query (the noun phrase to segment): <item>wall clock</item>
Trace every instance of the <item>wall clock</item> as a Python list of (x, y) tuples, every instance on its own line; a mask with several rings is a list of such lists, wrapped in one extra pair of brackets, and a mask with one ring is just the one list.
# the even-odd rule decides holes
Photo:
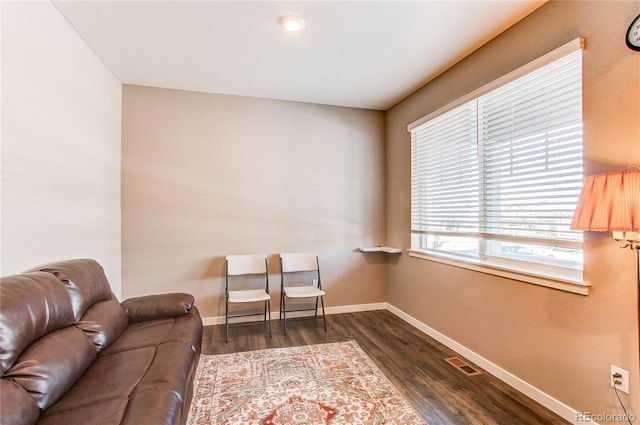
[(626, 43), (629, 48), (636, 51), (640, 51), (640, 15), (638, 15), (632, 22), (627, 31), (626, 38)]

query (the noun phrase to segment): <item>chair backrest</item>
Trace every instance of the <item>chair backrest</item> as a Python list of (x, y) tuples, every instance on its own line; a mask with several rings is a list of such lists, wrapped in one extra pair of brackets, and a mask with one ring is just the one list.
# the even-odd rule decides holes
[(260, 274), (267, 273), (267, 262), (266, 264), (267, 254), (253, 254), (251, 255), (226, 255), (226, 269), (227, 275), (231, 276), (251, 274)]
[(319, 271), (317, 254), (313, 253), (280, 253), (281, 265), (281, 271), (284, 273), (296, 272), (311, 271)]

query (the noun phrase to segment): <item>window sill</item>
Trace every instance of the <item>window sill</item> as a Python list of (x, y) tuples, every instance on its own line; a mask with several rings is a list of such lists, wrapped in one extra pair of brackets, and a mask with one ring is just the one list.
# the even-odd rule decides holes
[(413, 249), (408, 249), (409, 256), (450, 265), (484, 273), (516, 280), (523, 282), (551, 288), (581, 295), (589, 295), (590, 283), (582, 281), (579, 271), (563, 275), (559, 275), (539, 274), (529, 271), (494, 263), (472, 259), (464, 259), (457, 257), (433, 254), (426, 251)]

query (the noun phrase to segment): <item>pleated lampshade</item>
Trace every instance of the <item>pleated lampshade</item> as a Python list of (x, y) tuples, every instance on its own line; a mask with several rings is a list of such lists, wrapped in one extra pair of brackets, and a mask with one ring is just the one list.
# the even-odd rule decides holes
[(594, 175), (586, 177), (571, 224), (571, 229), (593, 231), (640, 232), (640, 168), (629, 168), (624, 171)]

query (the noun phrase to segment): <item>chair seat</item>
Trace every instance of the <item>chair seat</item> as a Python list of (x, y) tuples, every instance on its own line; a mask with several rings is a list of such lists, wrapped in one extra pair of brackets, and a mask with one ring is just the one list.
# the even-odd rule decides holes
[(289, 298), (304, 298), (324, 296), (326, 291), (321, 290), (314, 286), (290, 286), (284, 288), (284, 294)]
[(244, 303), (253, 302), (266, 301), (270, 299), (270, 295), (260, 288), (255, 290), (229, 291), (229, 299), (228, 299), (230, 303)]

